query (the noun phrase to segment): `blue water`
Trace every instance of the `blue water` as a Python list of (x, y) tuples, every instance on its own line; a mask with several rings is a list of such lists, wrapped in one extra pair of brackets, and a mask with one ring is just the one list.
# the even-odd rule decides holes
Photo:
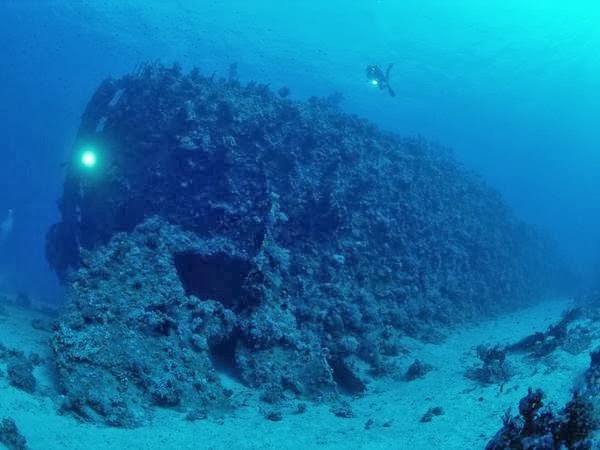
[[(419, 135), (454, 149), (459, 159), (499, 190), (519, 216), (548, 230), (559, 242), (577, 270), (587, 276), (592, 272), (600, 246), (600, 133), (596, 124), (600, 113), (600, 6), (591, 1), (399, 1), (168, 1), (47, 1), (5, 0), (0, 3), (0, 37), (2, 57), (0, 84), (0, 221), (10, 207), (16, 212), (12, 232), (0, 245), (0, 269), (4, 285), (52, 299), (59, 295), (58, 286), (44, 258), (44, 236), (48, 225), (58, 219), (56, 203), (64, 176), (63, 162), (69, 152), (83, 108), (98, 84), (107, 76), (121, 76), (145, 61), (179, 62), (186, 68), (197, 66), (204, 72), (226, 76), (230, 64), (236, 62), (241, 81), (257, 80), (275, 87), (288, 86), (296, 99), (342, 93), (344, 110), (369, 118), (385, 128), (407, 135)], [(390, 78), (397, 95), (393, 98), (368, 84), (364, 70), (367, 64), (385, 65), (395, 62)]]

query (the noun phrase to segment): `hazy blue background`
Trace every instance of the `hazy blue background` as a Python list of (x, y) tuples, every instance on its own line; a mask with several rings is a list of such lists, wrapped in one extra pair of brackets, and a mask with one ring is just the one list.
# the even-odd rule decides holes
[[(403, 134), (422, 136), (454, 149), (459, 158), (501, 191), (520, 216), (546, 228), (558, 239), (575, 265), (584, 271), (592, 268), (600, 246), (600, 132), (597, 123), (600, 112), (600, 31), (600, 7), (593, 1), (474, 0), (405, 2), (400, 0), (228, 1), (54, 1), (0, 0), (1, 69), (0, 74), (0, 219), (8, 208), (15, 208), (15, 234), (0, 247), (0, 270), (9, 274), (8, 285), (50, 297), (57, 296), (56, 284), (44, 261), (44, 234), (49, 224), (57, 219), (56, 200), (61, 192), (62, 167), (87, 100), (103, 77), (122, 75), (147, 60), (180, 61), (186, 68), (197, 65), (205, 72), (226, 76), (229, 63), (237, 62), (241, 81), (258, 80), (277, 88), (286, 84), (296, 99), (340, 91), (344, 96), (343, 108)], [(398, 95), (393, 99), (366, 83), (364, 68), (373, 62), (383, 66), (393, 61), (392, 83)]]

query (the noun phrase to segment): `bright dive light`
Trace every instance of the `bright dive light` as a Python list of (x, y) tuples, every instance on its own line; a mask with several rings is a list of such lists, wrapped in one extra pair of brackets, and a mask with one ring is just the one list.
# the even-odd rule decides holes
[(372, 79), (371, 82), (372, 85), (377, 86), (379, 83), (377, 79)]
[(96, 166), (97, 164), (97, 155), (94, 149), (90, 148), (85, 148), (81, 154), (80, 161), (83, 166), (90, 169)]

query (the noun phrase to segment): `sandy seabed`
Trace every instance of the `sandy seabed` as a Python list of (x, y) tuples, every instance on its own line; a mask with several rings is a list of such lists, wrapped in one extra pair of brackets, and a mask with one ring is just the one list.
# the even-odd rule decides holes
[[(355, 417), (343, 418), (333, 414), (331, 404), (308, 404), (303, 414), (284, 413), (281, 421), (267, 420), (255, 393), (231, 379), (223, 380), (246, 405), (223, 419), (208, 419), (192, 422), (185, 420), (185, 414), (169, 410), (158, 410), (152, 423), (136, 429), (118, 429), (80, 422), (71, 416), (58, 414), (56, 404), (48, 394), (52, 389), (51, 373), (42, 365), (36, 367), (37, 390), (33, 395), (8, 385), (5, 362), (0, 362), (0, 419), (9, 417), (14, 420), (32, 450), (73, 449), (294, 449), (476, 449), (483, 448), (501, 426), (501, 417), (509, 407), (516, 414), (519, 399), (526, 395), (528, 387), (541, 388), (558, 410), (568, 401), (575, 381), (589, 365), (589, 352), (599, 344), (597, 337), (587, 351), (574, 355), (559, 349), (547, 357), (534, 360), (526, 355), (509, 355), (508, 360), (515, 374), (502, 388), (498, 385), (483, 386), (464, 376), (465, 370), (480, 364), (474, 349), (481, 344), (493, 345), (514, 342), (535, 331), (545, 331), (550, 324), (556, 323), (571, 304), (569, 300), (557, 299), (541, 302), (535, 306), (455, 331), (440, 344), (428, 344), (407, 338), (401, 344), (410, 352), (398, 358), (400, 373), (416, 358), (435, 367), (423, 378), (408, 383), (399, 376), (382, 378), (369, 383), (367, 393), (363, 397), (348, 399)], [(39, 313), (6, 305), (0, 319), (0, 342), (9, 348), (36, 353), (50, 360), (49, 333), (33, 328), (30, 323)], [(443, 414), (432, 418), (430, 422), (420, 421), (428, 408), (443, 407)]]

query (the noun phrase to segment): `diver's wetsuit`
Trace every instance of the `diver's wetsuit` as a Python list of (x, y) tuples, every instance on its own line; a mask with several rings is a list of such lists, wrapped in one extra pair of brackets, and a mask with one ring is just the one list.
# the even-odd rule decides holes
[(395, 92), (391, 87), (389, 83), (389, 73), (393, 66), (393, 63), (390, 63), (387, 68), (385, 74), (383, 72), (379, 66), (375, 65), (371, 65), (367, 66), (366, 73), (368, 79), (375, 82), (381, 90), (387, 89), (390, 96), (395, 97)]

